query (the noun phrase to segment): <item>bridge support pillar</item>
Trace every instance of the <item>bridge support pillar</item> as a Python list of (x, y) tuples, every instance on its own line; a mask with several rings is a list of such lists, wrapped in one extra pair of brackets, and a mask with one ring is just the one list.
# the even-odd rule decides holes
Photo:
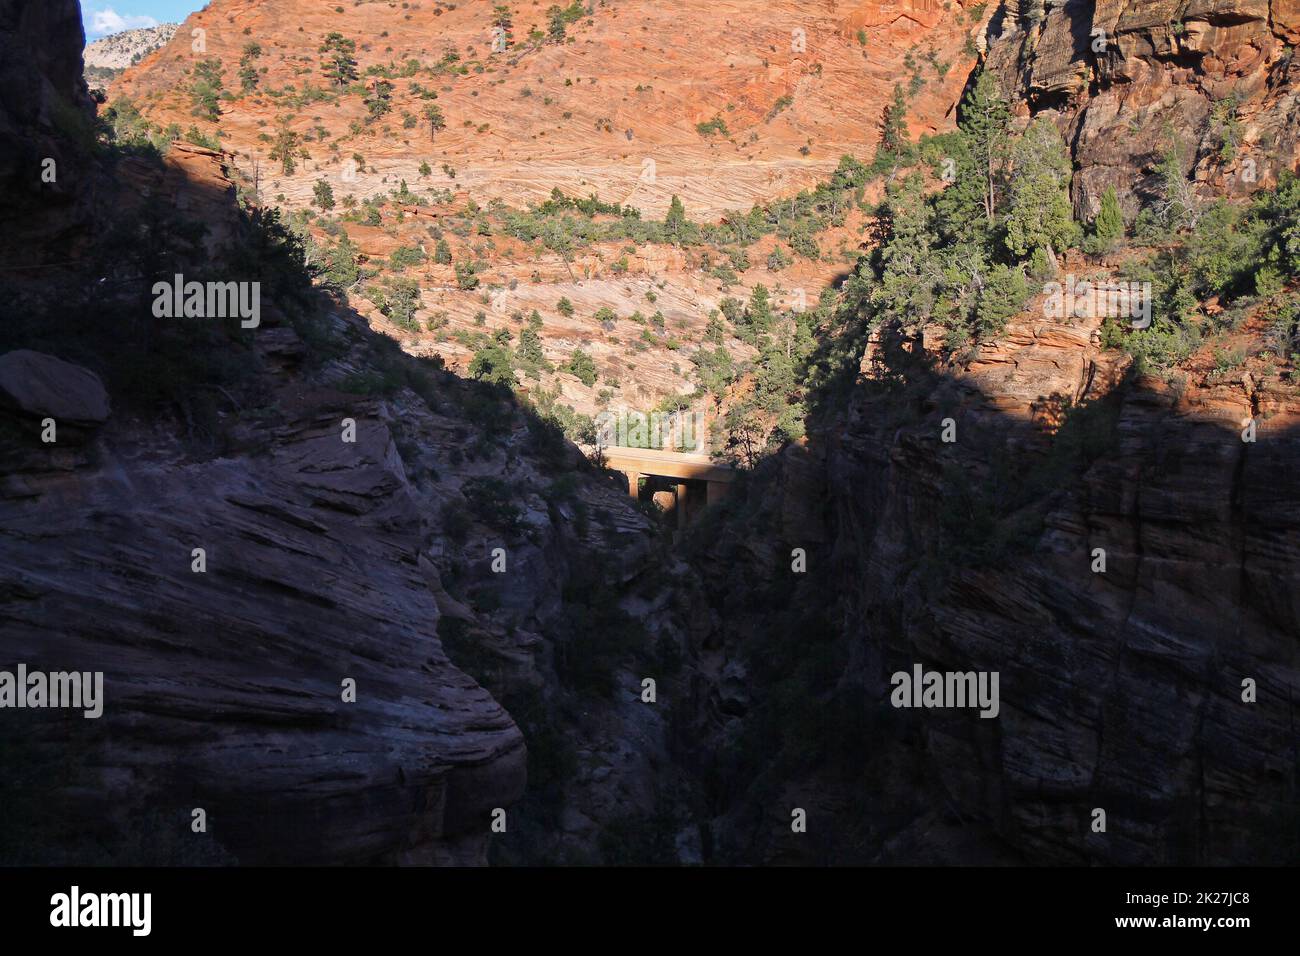
[(677, 527), (679, 531), (684, 530), (687, 523), (687, 485), (683, 482), (679, 482), (676, 486), (676, 502), (675, 506)]
[(729, 490), (729, 486), (727, 483), (714, 481), (707, 481), (707, 504), (711, 506), (725, 498)]
[(628, 471), (627, 474), (629, 493), (633, 499), (639, 499), (639, 484), (641, 476), (639, 472), (633, 471)]

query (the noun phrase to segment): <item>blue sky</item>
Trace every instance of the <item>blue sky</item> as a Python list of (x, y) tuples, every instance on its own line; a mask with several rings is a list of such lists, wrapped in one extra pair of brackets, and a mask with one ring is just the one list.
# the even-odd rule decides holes
[(93, 40), (108, 34), (138, 27), (150, 26), (166, 22), (180, 22), (191, 13), (203, 7), (207, 0), (81, 0), (83, 22), (88, 40)]

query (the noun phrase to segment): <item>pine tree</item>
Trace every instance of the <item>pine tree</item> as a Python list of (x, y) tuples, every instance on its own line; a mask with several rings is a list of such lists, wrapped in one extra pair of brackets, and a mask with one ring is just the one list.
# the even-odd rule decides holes
[(193, 81), (190, 92), (194, 107), (192, 111), (194, 115), (215, 121), (220, 119), (219, 97), (223, 89), (223, 72), (220, 59), (210, 58), (203, 60), (196, 64), (193, 70)]
[(326, 257), (326, 274), (328, 282), (337, 289), (346, 290), (352, 287), (360, 278), (360, 269), (357, 263), (359, 249), (344, 232), (338, 243), (329, 250)]
[(269, 154), (271, 160), (281, 162), (283, 175), (292, 175), (296, 168), (296, 161), (299, 151), (299, 135), (290, 129), (286, 122), (281, 124)]
[(935, 232), (930, 209), (926, 201), (924, 184), (920, 174), (913, 173), (900, 183), (890, 183), (886, 193), (886, 227), (890, 236), (881, 253), (883, 272), (880, 286), (872, 292), (873, 300), (892, 313), (894, 318), (908, 322), (928, 319), (933, 309), (936, 286), (943, 280), (943, 264), (934, 251)]
[(991, 225), (997, 214), (998, 189), (1005, 160), (1010, 119), (1010, 111), (996, 77), (986, 70), (982, 70), (961, 108), (959, 125), (969, 142), (974, 164), (982, 184), (982, 203), (986, 219)]
[(429, 123), (431, 139), (435, 138), (438, 131), (444, 129), (446, 124), (440, 107), (434, 104), (430, 104), (424, 108), (424, 114), (425, 120)]
[(1300, 277), (1300, 175), (1284, 170), (1274, 191), (1259, 200), (1263, 222), (1268, 224), (1269, 243), (1283, 268), (1293, 277)]
[(936, 215), (935, 228), (940, 238), (947, 243), (973, 243), (984, 249), (988, 249), (991, 224), (986, 212), (987, 178), (974, 152), (974, 139), (960, 129), (958, 134), (950, 138), (947, 156), (943, 157), (944, 163), (951, 163), (951, 168), (944, 170), (950, 183), (933, 200)]
[(1003, 331), (1007, 318), (1021, 310), (1028, 295), (1028, 287), (1021, 267), (998, 264), (990, 269), (984, 285), (980, 290), (975, 312), (977, 329), (982, 339)]
[(374, 85), (363, 100), (372, 121), (391, 111), (391, 96), (394, 89), (394, 84), (382, 78), (376, 78)]
[(241, 56), (239, 76), (241, 81), (241, 89), (244, 94), (253, 93), (259, 82), (259, 71), (255, 64), (257, 59), (261, 56), (262, 50), (259, 44), (255, 42), (246, 43)]
[(441, 239), (436, 243), (434, 258), (435, 263), (443, 265), (447, 265), (452, 263), (452, 255), (448, 244), (445, 239)]
[(519, 342), (516, 353), (521, 363), (534, 367), (541, 366), (545, 361), (540, 334), (532, 326), (521, 330)]
[(493, 52), (501, 52), (513, 45), (512, 31), (513, 27), (513, 21), (510, 8), (506, 5), (499, 4), (494, 6), (493, 27), (499, 31), (500, 42), (500, 50), (494, 40)]
[(332, 81), (335, 86), (344, 87), (357, 78), (355, 53), (356, 47), (355, 41), (345, 38), (341, 33), (332, 32), (327, 35), (318, 52), (325, 54), (322, 64), (322, 72), (325, 77)]
[(563, 12), (558, 6), (553, 6), (547, 10), (548, 22), (548, 38), (551, 42), (562, 43), (566, 37), (566, 29)]
[(772, 312), (767, 288), (763, 284), (758, 284), (752, 289), (749, 305), (745, 314), (747, 321), (756, 332), (764, 332), (770, 329), (774, 318)]
[(1175, 230), (1184, 228), (1195, 229), (1201, 214), (1200, 205), (1192, 186), (1188, 181), (1184, 166), (1184, 156), (1185, 148), (1181, 138), (1171, 126), (1166, 129), (1167, 144), (1157, 171), (1161, 186), (1161, 196), (1156, 205), (1157, 212), (1169, 228)]
[(893, 158), (903, 155), (910, 145), (908, 126), (906, 120), (907, 107), (905, 95), (901, 84), (895, 84), (892, 101), (886, 108), (884, 112), (881, 138), (876, 156), (886, 155)]
[(670, 207), (665, 218), (665, 231), (670, 239), (675, 243), (680, 244), (684, 237), (689, 225), (682, 202), (677, 195), (673, 193), (670, 203)]
[(540, 238), (547, 249), (559, 255), (569, 274), (571, 280), (576, 282), (570, 263), (573, 253), (573, 244), (572, 239), (567, 229), (567, 220), (549, 218), (543, 222)]

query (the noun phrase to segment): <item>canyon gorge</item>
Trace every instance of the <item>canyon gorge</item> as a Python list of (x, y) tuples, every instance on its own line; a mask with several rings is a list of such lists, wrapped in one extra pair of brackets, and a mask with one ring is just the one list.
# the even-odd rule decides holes
[[(1293, 176), (1300, 162), (1300, 4), (1291, 0), (1063, 0), (1056, 2), (590, 0), (566, 7), (524, 3), (214, 0), (100, 90), (86, 87), (76, 3), (0, 1), (0, 664), (104, 673), (104, 716), (3, 715), (3, 862), (162, 864), (1293, 864), (1300, 849), (1300, 493), (1300, 225)], [(602, 412), (698, 412), (713, 456), (736, 476), (726, 496), (679, 526), (648, 486), (637, 498), (593, 445)], [(259, 285), (261, 320), (160, 318), (150, 290), (177, 277)], [(996, 708), (902, 709), (890, 704), (891, 673), (995, 673)], [(1070, 276), (1152, 290), (1152, 327), (1046, 306), (1048, 281)]]

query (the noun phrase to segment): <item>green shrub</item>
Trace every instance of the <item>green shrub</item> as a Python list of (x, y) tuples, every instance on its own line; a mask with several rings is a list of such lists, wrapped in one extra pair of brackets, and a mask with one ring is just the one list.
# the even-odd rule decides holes
[(698, 133), (707, 138), (719, 133), (723, 138), (728, 137), (730, 133), (726, 123), (720, 115), (716, 115), (711, 119), (697, 124), (696, 128)]
[(460, 489), (468, 504), (471, 514), (482, 523), (495, 530), (509, 534), (519, 534), (524, 528), (521, 511), (513, 502), (512, 486), (504, 480), (488, 476), (469, 478)]
[(598, 377), (597, 371), (593, 358), (581, 349), (576, 349), (572, 355), (564, 370), (574, 375), (585, 385), (589, 387), (594, 385)]

